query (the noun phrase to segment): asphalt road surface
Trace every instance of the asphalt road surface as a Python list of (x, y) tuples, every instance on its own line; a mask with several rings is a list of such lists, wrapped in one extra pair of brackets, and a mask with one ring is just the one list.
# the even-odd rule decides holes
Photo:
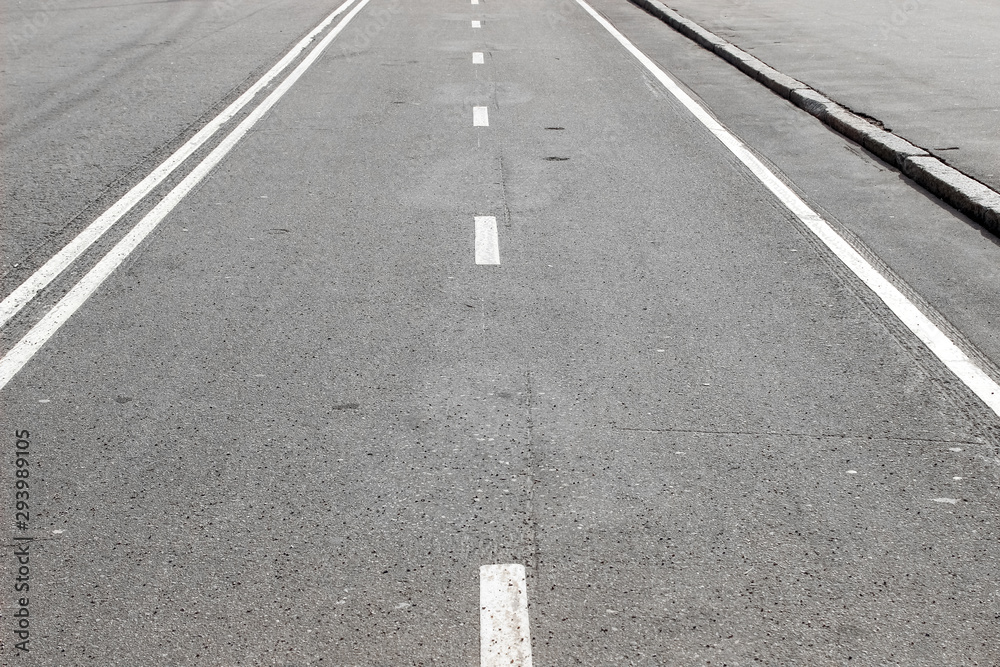
[[(5, 428), (2, 664), (59, 666), (554, 665), (999, 665), (1000, 661), (1000, 398), (997, 394), (1000, 243), (859, 149), (628, 3), (534, 0), (359, 0), (345, 5), (274, 79), (52, 279), (12, 309), (2, 332), (0, 415)], [(221, 113), (342, 3), (275, 2), (96, 4), (67, 0), (4, 8), (5, 27), (42, 23), (31, 38), (7, 42), (3, 127), (4, 301), (89, 225)], [(71, 137), (79, 137), (86, 159), (67, 163)]]

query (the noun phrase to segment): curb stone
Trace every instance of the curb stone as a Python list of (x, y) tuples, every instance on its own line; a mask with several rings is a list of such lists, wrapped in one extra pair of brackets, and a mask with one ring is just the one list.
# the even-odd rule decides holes
[(1000, 236), (1000, 193), (946, 164), (925, 150), (859, 116), (803, 83), (774, 69), (762, 61), (655, 0), (628, 0), (726, 61), (841, 134), (862, 146), (897, 169), (934, 195), (981, 224), (994, 234)]
[(902, 170), (906, 175), (931, 192), (956, 208), (983, 222), (985, 226), (995, 233), (1000, 233), (1000, 194), (931, 156), (913, 156), (906, 159)]

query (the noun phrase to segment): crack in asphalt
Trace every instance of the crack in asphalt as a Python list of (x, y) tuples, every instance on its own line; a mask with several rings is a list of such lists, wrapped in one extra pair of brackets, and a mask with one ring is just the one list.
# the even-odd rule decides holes
[(964, 440), (953, 440), (933, 438), (923, 438), (915, 437), (909, 438), (863, 434), (800, 433), (796, 432), (781, 432), (759, 431), (721, 430), (685, 429), (675, 428), (646, 428), (624, 427), (611, 424), (609, 428), (620, 431), (652, 433), (681, 433), (719, 435), (779, 436), (794, 437), (803, 437), (819, 439), (831, 438), (844, 439), (875, 440), (884, 440), (898, 442), (921, 442), (947, 444), (961, 444), (983, 446), (989, 443)]

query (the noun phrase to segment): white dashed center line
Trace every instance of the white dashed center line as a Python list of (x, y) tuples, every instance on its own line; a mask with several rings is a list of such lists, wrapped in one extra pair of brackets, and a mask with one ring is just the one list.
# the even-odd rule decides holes
[(471, 27), (474, 28), (481, 28), (481, 22), (478, 20), (472, 20), (471, 23)]
[(519, 564), (495, 564), (480, 566), (480, 613), (481, 667), (532, 667), (532, 662), (525, 571), (524, 566)]
[(472, 60), (473, 64), (484, 64), (484, 56), (482, 52), (473, 52), (472, 56)]
[(478, 106), (473, 108), (473, 126), (489, 126), (488, 112), (488, 108), (484, 106)]
[(500, 265), (496, 218), (492, 216), (475, 216), (475, 264), (480, 265)]

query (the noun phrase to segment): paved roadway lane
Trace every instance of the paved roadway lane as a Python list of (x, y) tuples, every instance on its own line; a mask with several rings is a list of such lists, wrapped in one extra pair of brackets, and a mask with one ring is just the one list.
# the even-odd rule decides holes
[(0, 5), (2, 45), (0, 80), (0, 237), (0, 279), (5, 295), (80, 231), (83, 226), (123, 194), (222, 109), (332, 9), (329, 3), (304, 3), (291, 0), (233, 0), (149, 2), (114, 0), (22, 0)]
[[(507, 563), (525, 565), (534, 665), (989, 664), (997, 657), (997, 420), (691, 116), (579, 7), (533, 0), (399, 3), (375, 0), (354, 20), (370, 39), (338, 42), (3, 390), (0, 406), (7, 428), (32, 432), (32, 655), (23, 665), (479, 665), (479, 567)], [(475, 264), (475, 216), (496, 217), (500, 266)], [(473, 126), (474, 107), (487, 107), (488, 126)]]
[[(1000, 276), (996, 236), (929, 195), (891, 167), (712, 54), (628, 2), (597, 0), (596, 7), (655, 61), (668, 65), (671, 74), (680, 80), (730, 128), (794, 185), (806, 202), (847, 235), (868, 248), (871, 255), (907, 284), (917, 297), (939, 313), (938, 323), (951, 326), (951, 335), (967, 338), (993, 365), (995, 378), (1000, 354), (1000, 293), (996, 289)], [(560, 6), (573, 6), (573, 0), (565, 0)]]

